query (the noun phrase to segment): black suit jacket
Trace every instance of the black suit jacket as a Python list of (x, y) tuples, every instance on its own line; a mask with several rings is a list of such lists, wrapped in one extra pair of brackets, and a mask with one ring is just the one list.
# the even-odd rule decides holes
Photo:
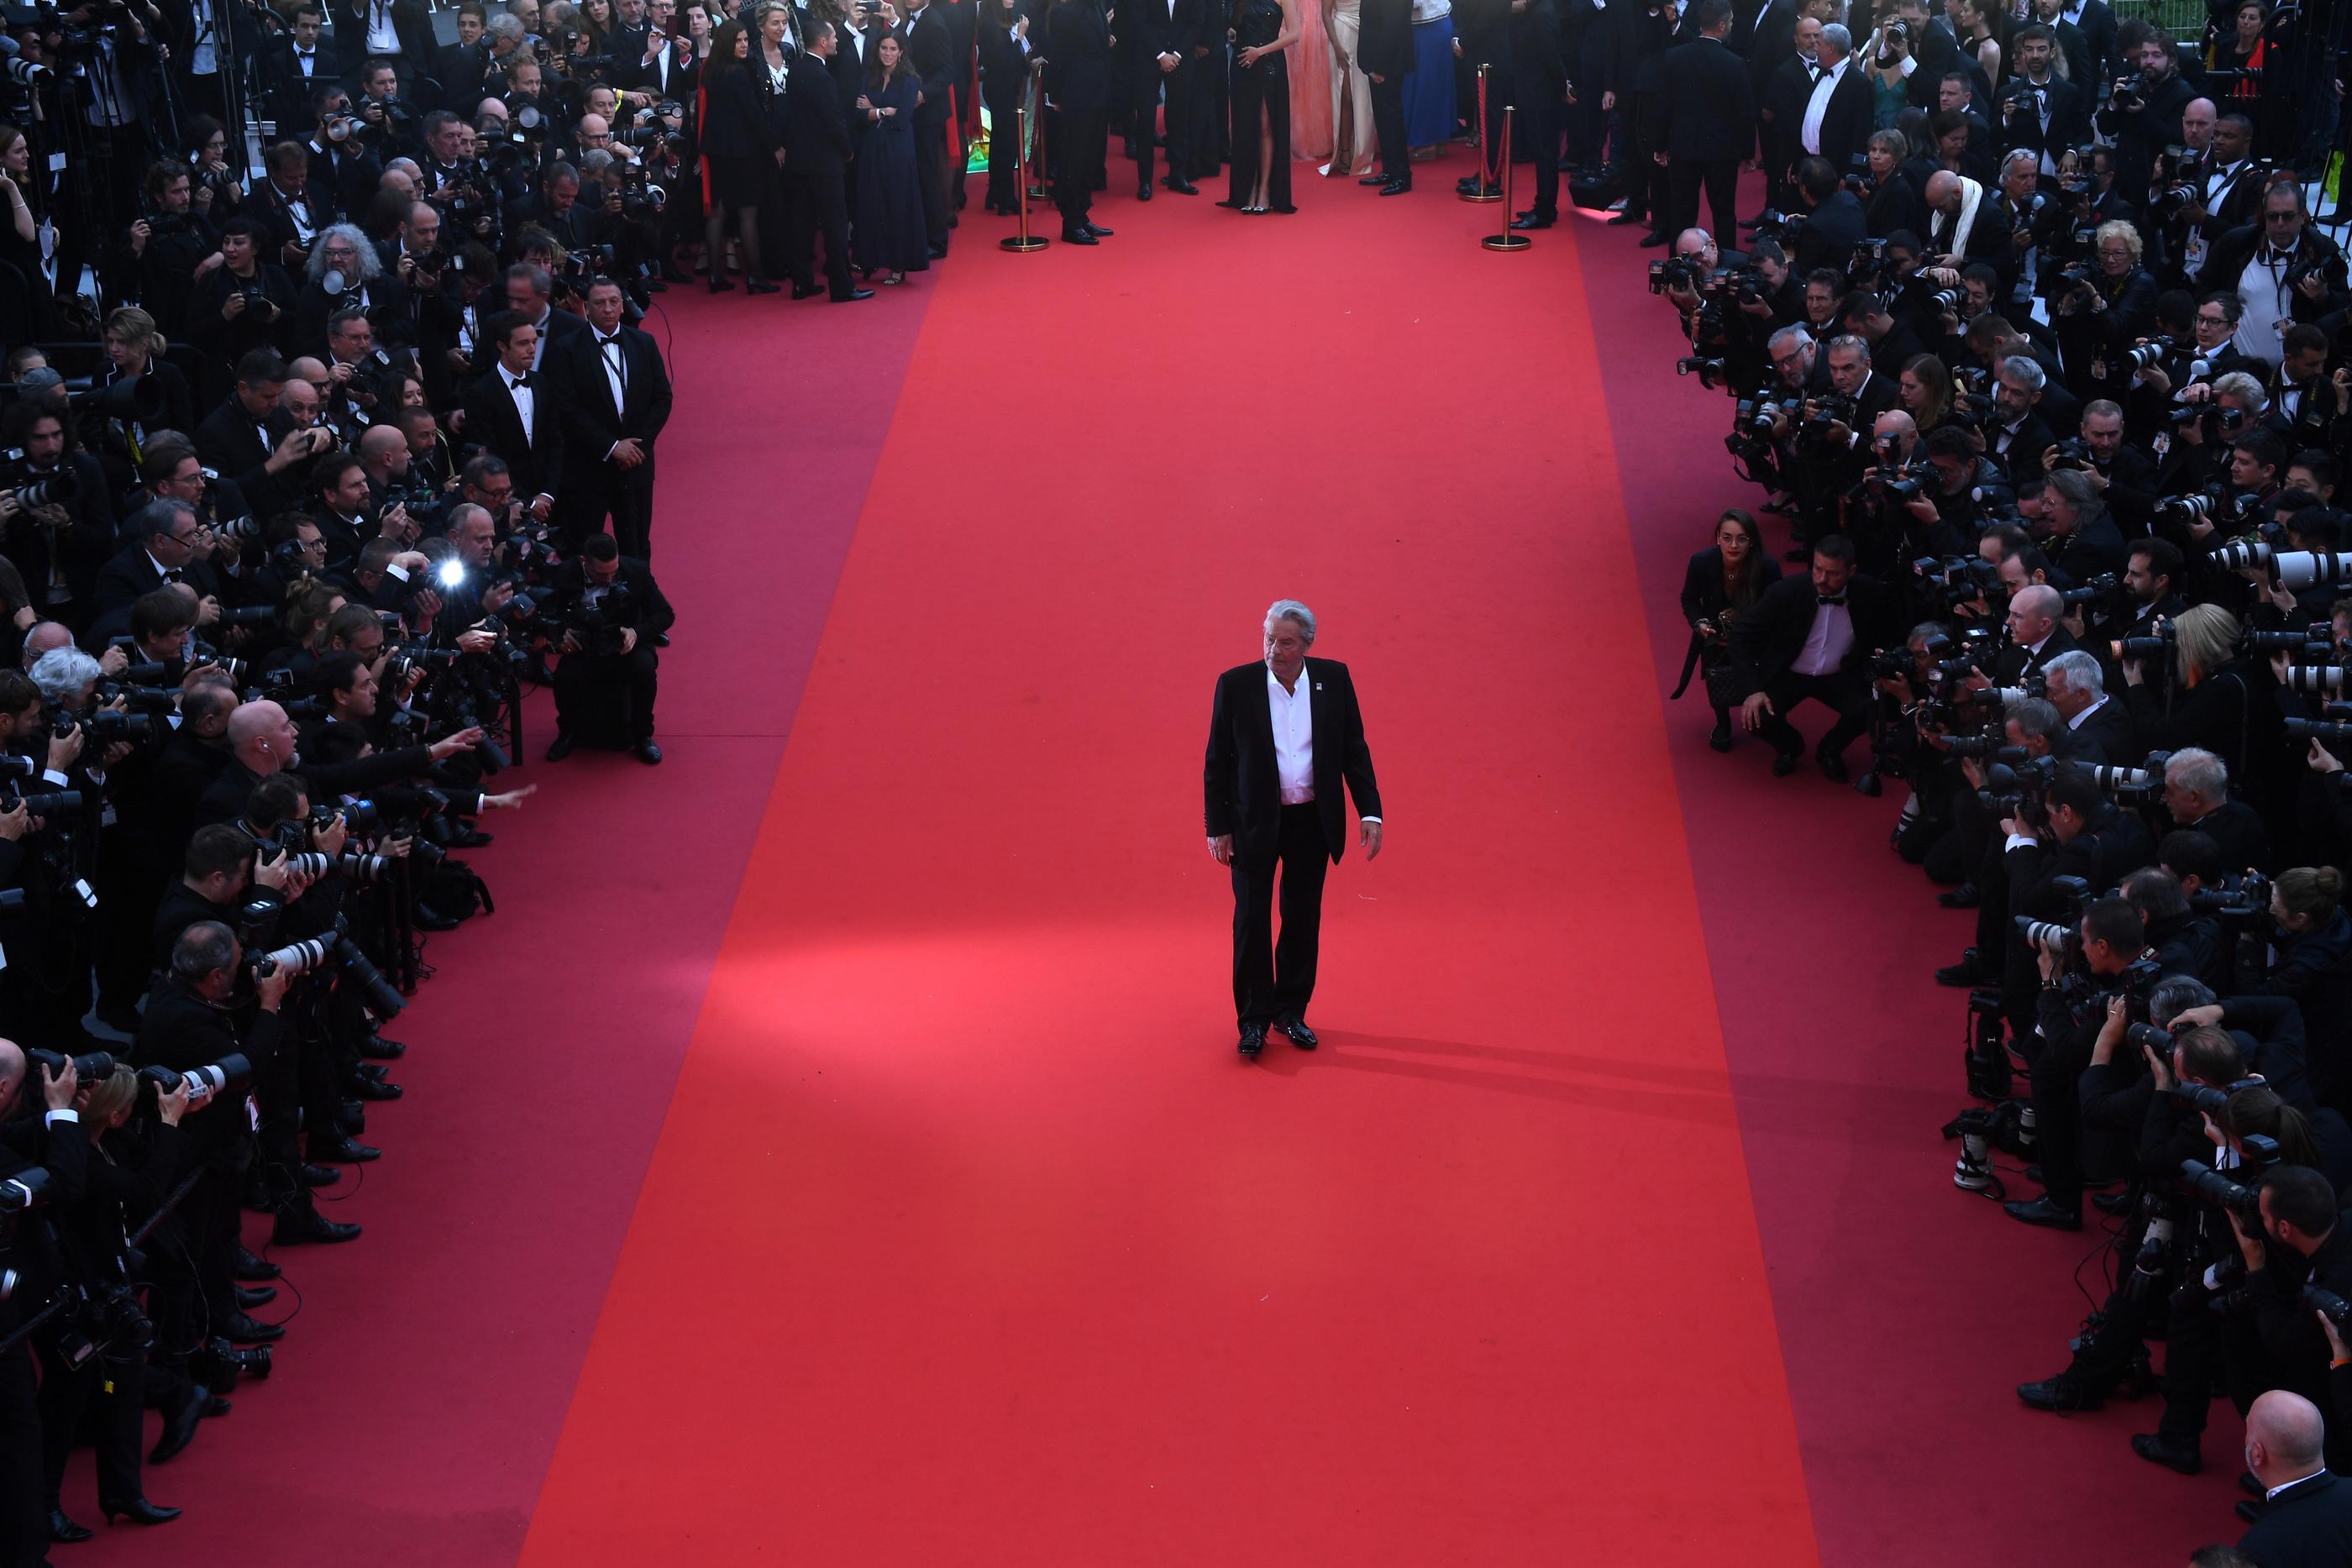
[(957, 26), (939, 0), (932, 0), (919, 13), (911, 13), (898, 29), (924, 99), (915, 110), (916, 122), (926, 127), (943, 124), (951, 109), (950, 89), (962, 75), (956, 55)]
[(1393, 79), (1412, 73), (1415, 61), (1415, 50), (1412, 35), (1412, 0), (1364, 0), (1360, 7), (1360, 32), (1358, 64), (1363, 70)]
[(1671, 158), (1692, 162), (1723, 162), (1745, 159), (1754, 152), (1756, 115), (1753, 90), (1744, 63), (1720, 40), (1704, 37), (1669, 50), (1663, 62), (1659, 142)]
[[(1752, 608), (1734, 623), (1729, 649), (1733, 664), (1750, 694), (1761, 691), (1788, 670), (1802, 649), (1814, 622), (1818, 595), (1810, 574), (1783, 578), (1768, 589)], [(1858, 573), (1850, 579), (1845, 591), (1855, 640), (1842, 667), (1848, 669), (1885, 641), (1885, 631), (1894, 622), (1893, 596), (1874, 580)]]
[(2280, 1494), (2240, 1542), (2240, 1551), (2265, 1568), (2328, 1568), (2352, 1560), (2352, 1486), (2332, 1473), (2323, 1473)]
[(842, 94), (824, 59), (804, 52), (793, 57), (785, 99), (784, 170), (789, 176), (842, 179), (853, 150)]
[[(1204, 825), (1209, 837), (1233, 835), (1235, 859), (1262, 864), (1275, 857), (1282, 804), (1265, 663), (1256, 662), (1224, 672), (1216, 684), (1204, 768)], [(1309, 686), (1316, 802), (1331, 857), (1336, 863), (1343, 856), (1347, 835), (1342, 785), (1353, 796), (1360, 817), (1383, 815), (1356, 695), (1346, 664), (1308, 657), (1299, 679)]]
[(1869, 232), (1867, 218), (1857, 196), (1841, 185), (1811, 209), (1797, 235), (1793, 260), (1798, 277), (1802, 277), (1820, 267), (1844, 272), (1857, 246)]
[(1110, 35), (1107, 16), (1096, 0), (1063, 0), (1049, 16), (1044, 89), (1056, 109), (1077, 113), (1099, 111), (1108, 108), (1112, 70), (1108, 41)]
[[(1121, 11), (1120, 47), (1134, 75), (1142, 79), (1147, 89), (1160, 73), (1156, 61), (1162, 52), (1176, 54), (1186, 66), (1193, 61), (1193, 50), (1207, 42), (1206, 0), (1175, 0), (1172, 9), (1164, 0), (1134, 0)], [(1410, 0), (1406, 9), (1409, 39)]]
[[(575, 478), (593, 484), (608, 483), (630, 490), (651, 489), (655, 477), (654, 444), (670, 415), (673, 390), (655, 340), (643, 330), (623, 325), (616, 331), (625, 368), (625, 407), (614, 408), (607, 360), (593, 330), (568, 335), (551, 348), (542, 362), (554, 383), (555, 405), (561, 412), (566, 467)], [(614, 443), (633, 437), (644, 446), (646, 461), (631, 469), (617, 468), (607, 457)]]
[[(532, 375), (533, 419), (531, 431), (526, 435), (520, 413), (501, 375), (495, 370), (468, 385), (464, 396), (464, 435), (506, 461), (511, 470), (516, 496), (526, 500), (540, 494), (556, 495), (565, 458), (560, 393), (545, 369)], [(558, 350), (551, 344), (548, 352), (551, 357)]]
[[(99, 572), (91, 593), (90, 612), (93, 616), (103, 616), (113, 611), (129, 607), (137, 598), (163, 585), (166, 580), (158, 571), (142, 542), (132, 544), (110, 558)], [(200, 596), (219, 596), (219, 581), (208, 561), (191, 561), (184, 570), (182, 580)]]
[[(1819, 138), (1821, 154), (1841, 176), (1854, 170), (1856, 157), (1866, 153), (1868, 139), (1875, 128), (1874, 99), (1858, 60), (1849, 62), (1826, 104)], [(1792, 128), (1792, 138), (1801, 137), (1804, 104), (1798, 106), (1799, 126)], [(1802, 156), (1801, 141), (1796, 141), (1797, 155)]]
[(2076, 727), (2062, 732), (2055, 753), (2062, 760), (2116, 767), (2134, 767), (2146, 757), (2146, 749), (2137, 742), (2137, 728), (2127, 705), (2111, 695)]

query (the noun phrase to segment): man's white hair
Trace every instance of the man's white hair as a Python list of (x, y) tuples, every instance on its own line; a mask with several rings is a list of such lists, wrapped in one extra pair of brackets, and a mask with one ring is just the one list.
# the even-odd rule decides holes
[(1264, 629), (1267, 635), (1272, 635), (1276, 621), (1287, 620), (1296, 623), (1300, 629), (1307, 644), (1311, 647), (1316, 636), (1316, 621), (1313, 612), (1303, 602), (1291, 599), (1279, 599), (1270, 607), (1265, 615)]

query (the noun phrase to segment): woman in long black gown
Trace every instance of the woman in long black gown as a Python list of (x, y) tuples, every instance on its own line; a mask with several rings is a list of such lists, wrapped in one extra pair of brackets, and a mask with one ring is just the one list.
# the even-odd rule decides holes
[(899, 37), (885, 32), (875, 40), (867, 68), (867, 87), (854, 106), (853, 118), (864, 122), (857, 151), (853, 247), (856, 264), (865, 275), (887, 268), (886, 284), (903, 283), (906, 271), (928, 269), (929, 244), (914, 146), (914, 117), (919, 89)]
[(1232, 158), (1229, 199), (1217, 204), (1254, 214), (1296, 212), (1290, 201), (1289, 90), (1286, 53), (1301, 35), (1293, 0), (1234, 0), (1234, 22), (1228, 39), (1236, 46), (1230, 88)]

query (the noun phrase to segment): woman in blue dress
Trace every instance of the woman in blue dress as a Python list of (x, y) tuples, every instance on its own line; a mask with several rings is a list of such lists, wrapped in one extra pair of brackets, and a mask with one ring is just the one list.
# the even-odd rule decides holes
[(856, 264), (866, 277), (886, 269), (885, 284), (900, 284), (908, 270), (927, 270), (929, 252), (913, 137), (918, 85), (898, 36), (885, 33), (875, 41), (867, 69), (867, 87), (854, 106), (853, 119), (862, 125), (856, 157), (856, 190), (852, 247)]
[(1450, 0), (1413, 0), (1412, 34), (1415, 50), (1414, 70), (1406, 78), (1403, 93), (1408, 148), (1425, 155), (1456, 135), (1454, 106), (1455, 64)]

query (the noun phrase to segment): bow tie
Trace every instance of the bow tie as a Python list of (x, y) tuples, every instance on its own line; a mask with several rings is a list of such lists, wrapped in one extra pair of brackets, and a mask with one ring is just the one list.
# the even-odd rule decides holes
[(315, 49), (307, 50), (297, 48), (295, 52), (299, 59), (307, 60), (314, 58), (316, 53)]
[(525, 374), (509, 376), (509, 384), (511, 389), (528, 389), (530, 385), (530, 375)]
[(2281, 249), (2265, 245), (2263, 251), (2262, 261), (2264, 266), (2285, 266), (2292, 264), (2295, 254), (2294, 248)]
[(1817, 603), (1822, 606), (1843, 606), (1846, 604), (1846, 596), (1842, 593), (1837, 595), (1817, 595)]
[(183, 580), (184, 574), (183, 569), (165, 569), (163, 572), (163, 580), (167, 582), (176, 583)]
[(600, 334), (597, 340), (601, 352), (604, 350), (617, 346), (619, 342), (617, 333), (608, 336)]

